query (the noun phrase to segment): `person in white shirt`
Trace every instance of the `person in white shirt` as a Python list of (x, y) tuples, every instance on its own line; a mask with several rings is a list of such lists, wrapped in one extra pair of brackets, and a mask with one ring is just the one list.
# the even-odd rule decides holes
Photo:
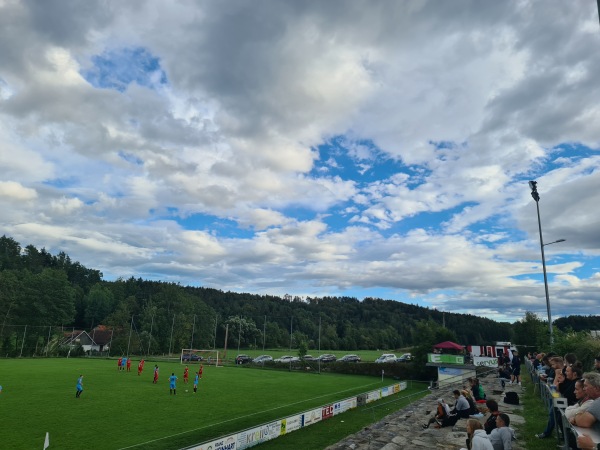
[(575, 396), (577, 400), (576, 404), (569, 406), (565, 409), (565, 415), (567, 419), (570, 419), (579, 413), (581, 413), (587, 410), (593, 401), (587, 394), (584, 389), (584, 379), (578, 379), (575, 384)]

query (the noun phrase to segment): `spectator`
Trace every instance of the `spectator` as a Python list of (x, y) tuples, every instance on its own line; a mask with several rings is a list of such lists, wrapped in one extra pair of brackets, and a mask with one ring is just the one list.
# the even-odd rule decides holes
[(591, 428), (600, 433), (600, 374), (595, 372), (588, 372), (583, 375), (584, 383), (584, 390), (586, 395), (593, 401), (585, 411), (575, 415), (569, 420), (573, 425), (584, 428)]
[[(565, 410), (565, 416), (569, 421), (577, 415), (587, 410), (588, 408), (593, 402), (588, 396), (584, 389), (584, 379), (577, 379), (575, 385), (575, 395), (577, 399), (577, 403), (571, 406), (568, 406)], [(569, 448), (576, 448), (576, 436), (567, 428), (567, 436), (565, 437), (569, 444)]]
[[(555, 376), (553, 385), (561, 395), (567, 399), (567, 403), (569, 406), (575, 404), (576, 400), (574, 392), (575, 385), (575, 381), (578, 376), (577, 374), (580, 373), (580, 369), (575, 366), (564, 367), (564, 361), (562, 357), (554, 357), (550, 360), (555, 370)], [(557, 419), (557, 412), (552, 404), (549, 409), (549, 413), (547, 425), (543, 433), (535, 434), (537, 438), (542, 439), (548, 437), (552, 432), (554, 430)], [(568, 372), (568, 377), (564, 374)]]
[(495, 450), (491, 443), (487, 435), (483, 429), (481, 423), (476, 419), (468, 419), (466, 428), (468, 436), (467, 441), (467, 447), (471, 450)]
[(484, 392), (483, 388), (480, 384), (479, 379), (475, 378), (469, 378), (471, 389), (473, 396), (476, 401), (482, 401), (486, 399), (486, 396)]
[(506, 414), (502, 413), (498, 415), (496, 423), (497, 423), (497, 427), (489, 434), (489, 439), (493, 446), (494, 450), (512, 450), (512, 441), (516, 439), (514, 432), (510, 427), (509, 429), (510, 421), (510, 417)]
[(469, 404), (469, 415), (476, 415), (480, 414), (479, 410), (478, 410), (470, 391), (466, 389), (464, 389), (460, 391), (463, 396), (465, 397)]
[(453, 394), (456, 400), (454, 408), (451, 412), (451, 415), (456, 414), (460, 418), (469, 418), (470, 412), (470, 406), (467, 400), (462, 393), (458, 390), (453, 390)]
[[(460, 418), (469, 418), (469, 414), (470, 410), (469, 403), (459, 390), (454, 390), (453, 394), (456, 400), (455, 406), (449, 413), (449, 414), (440, 421), (433, 427), (440, 428), (450, 426), (454, 426)], [(427, 425), (422, 427), (427, 428)]]
[(566, 365), (572, 365), (576, 364), (578, 360), (577, 356), (573, 353), (566, 353), (563, 359)]
[(421, 425), (425, 429), (429, 428), (430, 425), (435, 422), (436, 424), (441, 426), (442, 421), (450, 414), (450, 408), (442, 398), (437, 399), (437, 409), (436, 413), (434, 417), (430, 418), (427, 424)]
[(517, 384), (521, 387), (521, 382), (520, 369), (521, 361), (517, 350), (513, 350), (513, 357), (511, 363), (511, 369), (512, 367), (511, 376), (511, 380), (510, 384)]
[(498, 410), (499, 407), (497, 401), (491, 399), (486, 401), (486, 405), (490, 412), (490, 416), (486, 420), (484, 424), (484, 429), (488, 435), (490, 432), (497, 427), (496, 420), (500, 413)]

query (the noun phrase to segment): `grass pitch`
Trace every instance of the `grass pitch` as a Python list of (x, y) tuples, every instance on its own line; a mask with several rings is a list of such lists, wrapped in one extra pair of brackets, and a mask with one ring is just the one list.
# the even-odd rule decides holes
[[(93, 448), (120, 449), (176, 449), (214, 438), (386, 385), (392, 381), (360, 376), (302, 373), (232, 367), (216, 367), (204, 365), (204, 373), (197, 394), (192, 393), (192, 381), (199, 364), (190, 364), (190, 384), (183, 384), (183, 366), (177, 362), (159, 362), (160, 376), (158, 384), (152, 384), (154, 361), (147, 361), (142, 376), (137, 375), (137, 358), (132, 365), (131, 372), (118, 372), (116, 360), (72, 359), (25, 359), (0, 361), (0, 385), (4, 386), (0, 398), (0, 409), (3, 413), (2, 448), (21, 449), (42, 448), (46, 432), (50, 432), (50, 448), (70, 449)], [(176, 396), (169, 395), (168, 377), (173, 372), (179, 377)], [(80, 399), (75, 398), (76, 380), (80, 374), (84, 374), (84, 391)]]

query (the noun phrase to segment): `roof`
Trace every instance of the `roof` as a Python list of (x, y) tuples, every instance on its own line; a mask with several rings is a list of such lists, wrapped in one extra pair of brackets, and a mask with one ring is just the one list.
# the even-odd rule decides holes
[(464, 346), (455, 343), (450, 341), (444, 341), (433, 346), (435, 348), (440, 349), (444, 349), (463, 350)]

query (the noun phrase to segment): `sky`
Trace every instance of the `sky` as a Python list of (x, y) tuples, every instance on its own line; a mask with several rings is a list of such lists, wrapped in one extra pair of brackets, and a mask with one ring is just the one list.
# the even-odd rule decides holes
[(537, 212), (528, 181), (536, 179), (544, 243), (561, 242), (544, 246), (553, 319), (573, 314), (598, 314), (600, 303), (600, 29), (596, 0), (465, 0), (299, 1), (293, 0), (161, 1), (0, 0), (0, 233), (55, 254), (62, 251), (89, 268), (101, 270), (105, 280), (134, 277), (239, 292), (306, 297), (339, 296), (381, 298), (513, 322), (529, 311), (547, 317)]

